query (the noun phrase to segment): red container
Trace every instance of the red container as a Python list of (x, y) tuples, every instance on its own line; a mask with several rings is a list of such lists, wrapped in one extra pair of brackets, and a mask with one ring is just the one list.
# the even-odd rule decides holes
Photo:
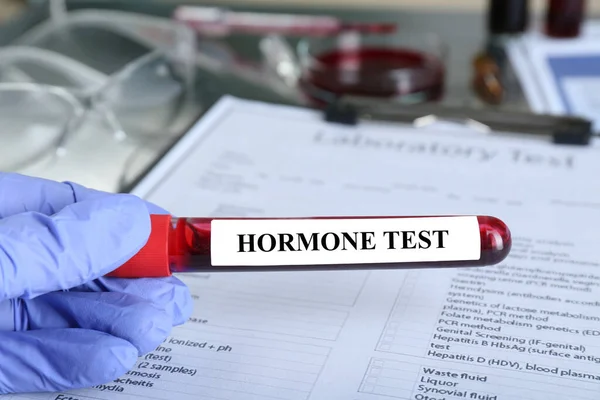
[(352, 33), (332, 38), (311, 38), (300, 42), (298, 52), (302, 68), (301, 86), (308, 97), (316, 103), (323, 103), (343, 95), (385, 98), (405, 103), (435, 101), (443, 98), (445, 81), (445, 48), (437, 36), (430, 34), (401, 33), (393, 35), (364, 35)]
[(571, 38), (579, 36), (582, 23), (585, 16), (585, 10), (586, 4), (585, 0), (549, 0), (547, 9), (546, 20), (546, 34), (551, 37), (560, 38)]

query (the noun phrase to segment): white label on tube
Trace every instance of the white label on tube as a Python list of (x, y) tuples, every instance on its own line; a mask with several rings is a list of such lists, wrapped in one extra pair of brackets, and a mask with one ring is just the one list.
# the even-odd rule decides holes
[(211, 225), (211, 258), (213, 266), (257, 266), (383, 263), (459, 261), (479, 259), (481, 250), (479, 226), (477, 216), (455, 216), (450, 217), (392, 218), (336, 219), (250, 219), (212, 220)]

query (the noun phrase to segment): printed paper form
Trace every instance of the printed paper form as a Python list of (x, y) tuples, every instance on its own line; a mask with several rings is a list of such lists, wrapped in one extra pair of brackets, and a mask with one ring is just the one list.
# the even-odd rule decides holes
[[(294, 215), (393, 214), (479, 213), (496, 215), (508, 222), (516, 236), (512, 255), (502, 266), (476, 270), (243, 274), (216, 274), (184, 277), (196, 297), (196, 309), (190, 323), (174, 330), (172, 335), (158, 350), (140, 360), (135, 370), (110, 385), (66, 394), (14, 396), (35, 399), (264, 399), (535, 399), (596, 399), (600, 388), (598, 307), (600, 299), (594, 224), (600, 221), (596, 204), (573, 203), (572, 190), (560, 187), (595, 169), (588, 151), (506, 141), (484, 147), (495, 154), (495, 166), (474, 162), (478, 140), (372, 129), (371, 137), (414, 143), (426, 149), (453, 149), (419, 156), (331, 146), (316, 150), (308, 128), (320, 125), (315, 118), (292, 111), (230, 100), (221, 104), (196, 128), (204, 139), (167, 179), (159, 175), (169, 166), (168, 158), (145, 183), (161, 183), (155, 191), (148, 192), (142, 184), (138, 193), (179, 215), (273, 216)], [(514, 168), (506, 150), (532, 153), (529, 174)], [(552, 180), (554, 191), (541, 192), (543, 180)], [(500, 176), (497, 186), (489, 185), (490, 173)], [(585, 190), (597, 197), (596, 187), (591, 184)], [(190, 142), (200, 137), (190, 134)], [(511, 174), (503, 179), (499, 172)]]
[(540, 112), (577, 115), (587, 118), (594, 122), (597, 131), (600, 121), (598, 112), (594, 105), (596, 99), (594, 87), (599, 85), (598, 67), (600, 60), (600, 50), (598, 43), (599, 25), (597, 20), (585, 22), (580, 37), (567, 40), (548, 38), (539, 32), (533, 31), (511, 41), (507, 44), (507, 52), (523, 89), (525, 97), (534, 112)]

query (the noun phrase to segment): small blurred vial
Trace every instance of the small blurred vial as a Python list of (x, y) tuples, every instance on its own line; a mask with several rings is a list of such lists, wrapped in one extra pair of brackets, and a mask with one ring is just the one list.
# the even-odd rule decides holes
[(585, 10), (586, 4), (585, 0), (548, 0), (546, 19), (546, 34), (551, 37), (560, 38), (573, 38), (579, 36), (582, 23), (585, 16)]
[(519, 34), (525, 32), (529, 23), (529, 0), (490, 0), (488, 8), (488, 30), (491, 35), (504, 35)]

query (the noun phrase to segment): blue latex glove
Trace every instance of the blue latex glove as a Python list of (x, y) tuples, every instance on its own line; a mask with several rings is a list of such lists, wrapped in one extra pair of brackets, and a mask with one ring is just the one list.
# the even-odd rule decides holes
[(63, 391), (110, 382), (133, 368), (139, 356), (153, 350), (167, 338), (173, 326), (183, 324), (192, 312), (192, 301), (187, 287), (176, 278), (124, 279), (102, 277), (134, 255), (145, 243), (150, 232), (149, 213), (165, 213), (161, 209), (130, 195), (110, 194), (88, 189), (72, 183), (61, 183), (18, 175), (0, 173), (0, 394), (45, 391)]

